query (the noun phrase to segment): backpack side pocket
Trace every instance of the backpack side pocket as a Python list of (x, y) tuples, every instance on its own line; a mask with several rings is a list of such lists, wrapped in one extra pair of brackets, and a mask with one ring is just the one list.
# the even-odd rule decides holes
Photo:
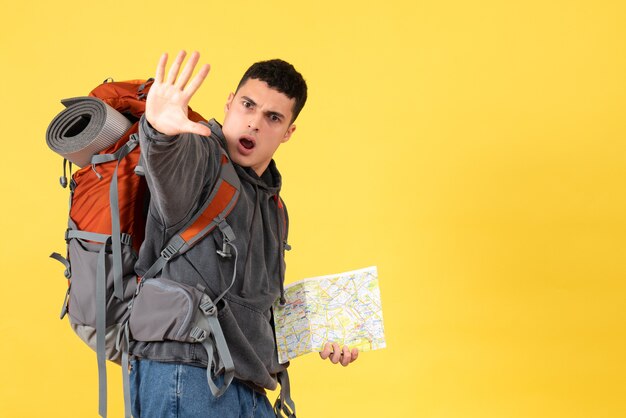
[[(100, 251), (104, 244), (73, 238), (68, 243), (71, 268), (70, 287), (68, 306), (68, 311), (71, 327), (79, 337), (93, 349), (96, 350), (96, 288), (98, 259)], [(119, 362), (119, 353), (115, 348), (115, 339), (129, 301), (131, 300), (136, 288), (136, 278), (133, 268), (136, 258), (133, 248), (128, 245), (122, 245), (122, 254), (124, 297), (122, 301), (113, 296), (113, 275), (112, 268), (113, 260), (109, 249), (105, 250), (106, 310), (106, 353), (107, 359)]]
[(193, 321), (203, 293), (199, 290), (187, 285), (163, 278), (147, 279), (141, 284), (141, 288), (132, 305), (129, 322), (130, 331), (133, 339), (140, 341), (167, 341), (194, 342), (189, 336)]

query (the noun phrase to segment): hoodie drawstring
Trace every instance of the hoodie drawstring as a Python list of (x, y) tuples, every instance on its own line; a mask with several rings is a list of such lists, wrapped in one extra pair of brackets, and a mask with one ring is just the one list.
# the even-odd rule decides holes
[(286, 301), (284, 291), (285, 267), (284, 254), (285, 250), (289, 250), (290, 246), (286, 242), (286, 235), (287, 223), (285, 211), (283, 203), (278, 193), (274, 196), (277, 206), (277, 221), (279, 236), (279, 265), (280, 305), (285, 305)]
[[(255, 221), (257, 217), (258, 213), (258, 209), (260, 205), (259, 188), (257, 184), (254, 184), (255, 192), (255, 202), (251, 220), (249, 229), (248, 234), (250, 238), (250, 243), (254, 242), (253, 241), (253, 237)], [(244, 277), (251, 277), (251, 254), (252, 246), (253, 245), (249, 244), (246, 252), (246, 256), (244, 262)], [(245, 286), (242, 290), (242, 296), (246, 296), (245, 295), (249, 289), (245, 289)]]

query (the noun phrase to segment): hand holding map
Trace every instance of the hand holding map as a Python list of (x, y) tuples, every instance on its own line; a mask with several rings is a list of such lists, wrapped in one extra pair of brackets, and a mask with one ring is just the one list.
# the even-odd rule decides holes
[(325, 343), (323, 350), (319, 353), (322, 360), (328, 359), (334, 364), (340, 363), (344, 367), (357, 360), (358, 356), (358, 348), (353, 348), (350, 350), (349, 346), (344, 346), (341, 350), (338, 343)]
[(344, 273), (301, 280), (285, 287), (287, 303), (283, 306), (274, 304), (274, 315), (276, 338), (280, 363), (284, 363), (300, 355), (310, 352), (321, 352), (326, 342), (333, 342), (342, 347), (346, 346), (356, 348), (360, 351), (374, 350), (385, 347), (382, 313), (376, 266)]

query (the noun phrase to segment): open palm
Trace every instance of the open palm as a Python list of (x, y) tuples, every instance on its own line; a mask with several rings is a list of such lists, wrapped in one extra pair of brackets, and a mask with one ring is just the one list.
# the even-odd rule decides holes
[(146, 105), (145, 115), (149, 123), (159, 132), (169, 135), (176, 135), (187, 132), (207, 136), (212, 133), (207, 126), (191, 121), (188, 117), (188, 106), (189, 102), (208, 74), (210, 69), (209, 64), (204, 64), (196, 75), (191, 79), (195, 67), (199, 59), (199, 52), (193, 52), (180, 75), (179, 74), (181, 65), (186, 55), (186, 51), (180, 51), (171, 67), (165, 80), (164, 75), (168, 57), (166, 53), (161, 56), (156, 71), (155, 80), (148, 94)]

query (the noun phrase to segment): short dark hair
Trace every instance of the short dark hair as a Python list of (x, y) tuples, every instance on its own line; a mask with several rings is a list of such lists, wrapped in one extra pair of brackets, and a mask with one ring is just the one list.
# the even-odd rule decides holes
[(291, 122), (295, 120), (304, 106), (307, 99), (307, 85), (301, 74), (288, 62), (278, 59), (272, 59), (255, 63), (245, 72), (237, 87), (237, 91), (248, 79), (257, 79), (266, 82), (272, 88), (286, 95), (287, 97), (295, 99), (295, 103), (292, 110), (293, 114)]

